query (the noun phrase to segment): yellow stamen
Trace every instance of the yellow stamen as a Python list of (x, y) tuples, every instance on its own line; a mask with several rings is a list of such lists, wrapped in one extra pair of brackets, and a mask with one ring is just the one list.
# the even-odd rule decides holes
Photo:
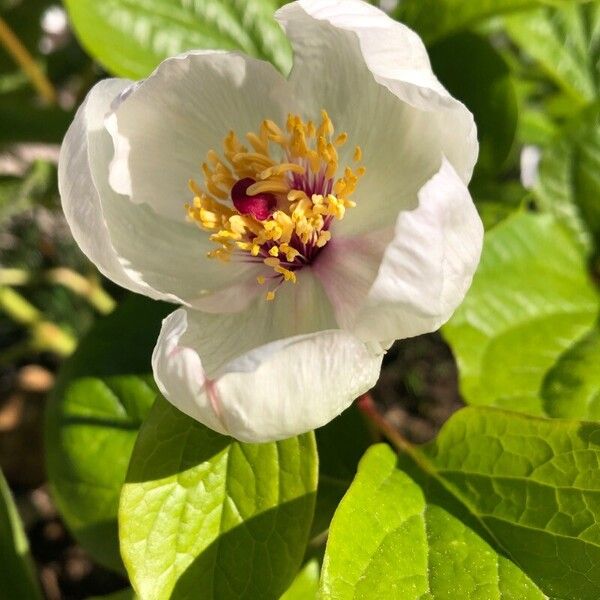
[[(319, 123), (303, 120), (299, 115), (289, 114), (284, 129), (268, 118), (261, 123), (258, 132), (248, 132), (245, 137), (250, 149), (243, 145), (235, 132), (230, 131), (223, 141), (223, 158), (214, 150), (209, 151), (201, 168), (204, 178), (202, 186), (192, 180), (187, 183), (194, 199), (184, 205), (188, 219), (210, 233), (210, 239), (219, 246), (208, 253), (208, 257), (226, 262), (234, 256), (243, 257), (247, 261), (263, 264), (274, 271), (275, 286), (266, 293), (266, 300), (274, 300), (278, 288), (284, 282), (296, 283), (299, 270), (316, 258), (316, 254), (332, 239), (332, 221), (343, 219), (347, 210), (356, 205), (351, 197), (365, 171), (364, 166), (346, 167), (340, 174), (338, 149), (350, 140), (346, 131), (334, 136), (334, 126), (327, 112), (322, 109)], [(230, 192), (237, 182), (248, 177), (254, 182), (246, 188), (244, 206), (249, 205), (248, 212), (239, 213)], [(359, 146), (354, 146), (353, 162), (362, 162), (362, 152)], [(258, 285), (265, 285), (268, 278), (261, 274), (256, 279)], [(266, 195), (256, 198), (256, 205), (250, 201), (252, 196)], [(264, 218), (265, 201), (269, 211)]]
[(281, 193), (286, 195), (289, 190), (289, 184), (282, 180), (273, 180), (258, 181), (247, 188), (247, 194), (251, 196), (261, 193), (267, 193), (276, 194)]

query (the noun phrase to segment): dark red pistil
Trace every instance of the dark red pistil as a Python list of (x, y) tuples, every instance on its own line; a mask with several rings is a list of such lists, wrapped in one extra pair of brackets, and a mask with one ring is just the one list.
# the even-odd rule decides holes
[(260, 193), (251, 196), (247, 194), (248, 188), (255, 183), (254, 179), (247, 177), (236, 182), (231, 191), (231, 197), (235, 208), (240, 214), (253, 216), (257, 220), (263, 221), (269, 218), (273, 212), (277, 203), (277, 199), (273, 194), (267, 193)]

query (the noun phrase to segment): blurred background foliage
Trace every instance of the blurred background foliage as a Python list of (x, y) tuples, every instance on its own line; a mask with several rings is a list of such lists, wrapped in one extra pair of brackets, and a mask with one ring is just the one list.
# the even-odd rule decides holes
[[(77, 248), (62, 217), (56, 182), (58, 148), (74, 112), (93, 84), (107, 75), (143, 78), (165, 57), (193, 47), (236, 49), (271, 61), (285, 73), (292, 63), (291, 49), (271, 15), (282, 2), (275, 0), (216, 0), (210, 3), (158, 0), (136, 3), (123, 0), (65, 0), (64, 6), (48, 0), (0, 0), (0, 464), (13, 489), (27, 528), (45, 595), (49, 598), (81, 598), (118, 589), (124, 581), (102, 569), (69, 537), (48, 495), (42, 445), (42, 410), (58, 369), (95, 322), (121, 304), (112, 317), (119, 327), (133, 315), (151, 314), (151, 326), (139, 346), (148, 352), (164, 306), (128, 308), (127, 294), (105, 281)], [(502, 327), (502, 319), (519, 314), (520, 294), (531, 293), (526, 310), (539, 321), (549, 305), (571, 306), (563, 324), (547, 321), (548, 337), (530, 337), (531, 346), (519, 353), (524, 337), (497, 345), (497, 361), (529, 361), (539, 347), (561, 336), (568, 348), (556, 344), (551, 357), (539, 365), (539, 378), (521, 387), (517, 401), (542, 415), (598, 417), (588, 396), (597, 394), (598, 384), (592, 377), (598, 356), (597, 292), (589, 281), (598, 282), (600, 246), (600, 2), (509, 0), (381, 0), (382, 8), (417, 30), (425, 39), (436, 74), (448, 89), (475, 113), (482, 151), (471, 189), (489, 236), (480, 278), (466, 304), (444, 332), (459, 362), (462, 397), (468, 402), (516, 407), (505, 388), (514, 384), (510, 370), (502, 377), (474, 372), (477, 359), (470, 348), (484, 342), (469, 329), (469, 318), (476, 314)], [(79, 464), (73, 445), (86, 444), (86, 432), (67, 441), (60, 437), (59, 422), (77, 403), (77, 396), (67, 394), (67, 381), (76, 374), (96, 378), (85, 385), (101, 394), (108, 377), (129, 376), (133, 367), (122, 360), (116, 373), (110, 364), (110, 344), (87, 342), (66, 370), (55, 393), (68, 399), (49, 412), (48, 436), (56, 442), (48, 458), (55, 494), (69, 525), (96, 561), (119, 571), (120, 561), (112, 556), (119, 480), (104, 481), (107, 497), (89, 496), (69, 507), (66, 500), (77, 492), (59, 483), (94, 472), (98, 463)], [(455, 359), (439, 333), (399, 343), (389, 353), (375, 396), (390, 422), (414, 441), (426, 441), (461, 403)], [(125, 436), (105, 450), (110, 460), (122, 459), (115, 471), (123, 478), (133, 438)], [(108, 523), (107, 546), (85, 533)], [(487, 314), (490, 294), (505, 301), (503, 313)], [(563, 372), (580, 369), (579, 385), (566, 385)], [(150, 385), (143, 379), (117, 383), (127, 390)], [(537, 244), (534, 257), (517, 249), (524, 240)], [(575, 399), (571, 406), (551, 400), (565, 390)], [(142, 417), (133, 410), (124, 417), (139, 426)], [(330, 513), (339, 499), (339, 491), (331, 490)], [(99, 325), (111, 341), (115, 325)], [(503, 264), (502, 248), (516, 249)], [(491, 387), (480, 382), (484, 375), (495, 381)], [(319, 441), (326, 447), (327, 433)]]

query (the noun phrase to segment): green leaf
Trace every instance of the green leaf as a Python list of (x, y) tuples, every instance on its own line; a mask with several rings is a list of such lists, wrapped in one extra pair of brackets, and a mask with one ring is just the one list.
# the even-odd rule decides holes
[(446, 425), (435, 442), (426, 447), (423, 454), (425, 467), (439, 479), (491, 536), (498, 548), (514, 560), (545, 593), (555, 598), (581, 600), (596, 600), (600, 595), (600, 475), (600, 424), (571, 421), (543, 419), (492, 409), (470, 408), (458, 412)]
[(5, 600), (23, 599), (32, 600), (41, 600), (42, 596), (39, 588), (30, 556), (28, 542), (8, 485), (0, 470), (0, 553), (2, 564), (0, 571), (0, 599)]
[(548, 373), (544, 381), (541, 393), (544, 403), (545, 412), (551, 417), (564, 417), (587, 418), (600, 421), (600, 331), (597, 327), (585, 337), (577, 342), (562, 355), (555, 366)]
[(172, 307), (132, 295), (108, 317), (98, 321), (71, 358), (63, 367), (48, 410), (46, 424), (46, 441), (48, 473), (54, 498), (66, 523), (82, 545), (103, 565), (118, 570), (124, 569), (119, 554), (117, 518), (118, 502), (137, 432), (157, 394), (151, 376), (150, 355), (157, 338), (161, 320)]
[[(319, 481), (317, 498), (311, 534), (311, 538), (318, 538), (324, 534), (328, 528), (334, 513), (340, 501), (352, 482), (360, 459), (372, 441), (363, 418), (354, 404), (330, 423), (315, 431), (319, 457)], [(314, 541), (319, 542), (319, 538)]]
[(486, 19), (502, 14), (524, 9), (533, 8), (546, 4), (567, 4), (573, 0), (428, 0), (403, 0), (394, 14), (398, 19), (417, 31), (428, 43), (451, 33), (473, 26)]
[(597, 252), (600, 250), (600, 109), (597, 105), (584, 112), (566, 126), (561, 136), (544, 152), (540, 166), (539, 181), (535, 191), (537, 199), (542, 207), (556, 215), (573, 233), (576, 239), (586, 248), (591, 247), (590, 233)]
[(144, 600), (173, 600), (195, 597), (201, 589), (205, 596), (220, 599), (276, 599), (285, 591), (296, 574), (305, 550), (312, 521), (317, 483), (317, 456), (314, 435), (309, 434), (279, 442), (256, 445), (243, 444), (213, 432), (187, 416), (159, 397), (139, 433), (122, 493), (119, 512), (121, 551), (133, 586)]
[(566, 4), (560, 9), (545, 8), (511, 16), (505, 19), (506, 31), (514, 42), (531, 58), (535, 60), (547, 77), (569, 96), (571, 104), (574, 102), (583, 105), (597, 98), (599, 80), (597, 67), (600, 56), (600, 5), (593, 2), (586, 4)]
[(147, 0), (142, 3), (129, 0), (65, 0), (71, 21), (82, 44), (100, 63), (115, 75), (137, 79), (145, 77), (165, 58), (193, 49), (219, 49), (238, 50), (250, 55), (270, 60), (285, 73), (291, 65), (291, 51), (286, 38), (273, 16), (277, 6), (275, 0), (209, 0), (192, 2), (185, 0)]
[(487, 39), (471, 33), (462, 33), (447, 38), (435, 44), (429, 49), (429, 53), (434, 72), (453, 96), (457, 97), (473, 112), (478, 129), (480, 148), (478, 171), (497, 173), (505, 161), (513, 145), (517, 124), (518, 111), (516, 94), (509, 67)]
[(541, 599), (545, 597), (517, 566), (496, 551), (486, 540), (455, 516), (434, 497), (427, 497), (424, 489), (398, 466), (398, 457), (384, 444), (371, 447), (360, 464), (358, 474), (332, 521), (320, 589), (322, 598), (376, 600), (383, 598), (398, 599), (479, 599), (511, 598), (520, 600)]
[(288, 590), (282, 595), (280, 600), (315, 600), (318, 592), (320, 572), (319, 565), (316, 560), (312, 560), (307, 563), (296, 577)]
[(598, 296), (588, 278), (584, 258), (579, 248), (551, 215), (515, 214), (492, 229), (486, 236), (481, 263), (465, 301), (442, 331), (458, 360), (461, 392), (467, 403), (482, 405), (492, 405), (537, 414), (548, 414), (540, 392), (545, 377), (565, 350), (589, 331), (595, 321), (599, 306)]

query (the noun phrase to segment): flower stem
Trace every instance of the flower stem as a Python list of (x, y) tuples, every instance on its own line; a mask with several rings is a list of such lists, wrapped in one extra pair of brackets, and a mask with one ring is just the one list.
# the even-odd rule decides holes
[(41, 96), (50, 104), (56, 103), (56, 92), (52, 84), (37, 63), (23, 44), (8, 25), (4, 19), (0, 16), (0, 43), (13, 58), (29, 78), (33, 85)]
[(437, 477), (435, 470), (427, 459), (417, 447), (398, 432), (383, 416), (379, 411), (371, 395), (367, 393), (359, 397), (357, 401), (357, 406), (362, 413), (374, 426), (391, 444), (395, 449), (399, 453), (408, 455), (422, 470), (432, 476)]
[(404, 452), (410, 454), (415, 450), (413, 444), (403, 437), (383, 416), (379, 411), (370, 393), (365, 393), (357, 399), (357, 406), (362, 413), (374, 426), (398, 451)]

